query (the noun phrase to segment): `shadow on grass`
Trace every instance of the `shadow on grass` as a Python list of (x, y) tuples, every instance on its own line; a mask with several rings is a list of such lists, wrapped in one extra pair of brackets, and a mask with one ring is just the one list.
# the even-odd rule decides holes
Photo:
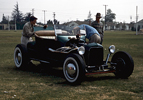
[[(29, 74), (29, 72), (33, 74), (31, 75), (37, 77), (37, 73), (39, 77), (44, 76), (48, 76), (46, 77), (51, 76), (53, 76), (50, 78), (54, 78), (56, 77), (55, 81), (56, 80), (56, 83), (54, 80), (53, 84), (59, 84), (63, 86), (70, 86), (68, 85), (72, 86), (79, 85), (81, 84), (72, 84), (68, 83), (65, 79), (64, 81), (64, 75), (63, 74), (62, 68), (56, 67), (54, 67), (48, 64), (40, 64), (36, 65), (31, 65), (24, 69), (20, 69), (14, 68), (15, 71), (21, 71), (25, 73), (26, 75), (28, 71)], [(104, 76), (100, 74), (95, 75), (93, 76), (92, 74), (91, 76), (89, 75), (85, 76), (85, 78), (83, 82), (85, 81), (88, 82), (98, 81), (107, 80), (115, 80), (119, 78), (117, 78), (113, 75), (114, 76), (109, 75), (109, 76), (106, 75)], [(56, 78), (62, 78), (63, 80), (61, 81), (57, 81)]]
[[(112, 80), (119, 79), (114, 76), (103, 76), (97, 75), (97, 77), (90, 76), (86, 77), (85, 76), (85, 81), (90, 81), (88, 82), (95, 81), (108, 80)], [(108, 74), (108, 73), (107, 72), (107, 74)]]
[(52, 67), (48, 64), (39, 64), (37, 65), (31, 64), (29, 65), (25, 68), (21, 69), (15, 68), (15, 70), (20, 71), (26, 72), (30, 72), (34, 74), (34, 73), (37, 74), (38, 73), (41, 77), (41, 75), (44, 76), (51, 76), (62, 77), (63, 78), (64, 77), (62, 73), (62, 70), (59, 69), (55, 67)]

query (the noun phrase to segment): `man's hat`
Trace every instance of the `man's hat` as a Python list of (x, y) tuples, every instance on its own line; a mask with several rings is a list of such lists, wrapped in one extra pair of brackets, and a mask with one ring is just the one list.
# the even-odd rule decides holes
[(101, 18), (101, 14), (99, 12), (98, 14), (97, 12), (96, 17)]
[(30, 21), (32, 21), (36, 19), (37, 21), (37, 18), (33, 16), (31, 16), (30, 19)]

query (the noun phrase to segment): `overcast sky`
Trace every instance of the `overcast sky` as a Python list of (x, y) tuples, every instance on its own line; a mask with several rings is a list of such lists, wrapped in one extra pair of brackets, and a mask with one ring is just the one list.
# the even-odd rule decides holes
[(53, 20), (53, 12), (57, 13), (56, 14), (56, 19), (57, 19), (61, 22), (59, 23), (73, 20), (82, 20), (87, 19), (87, 18), (89, 11), (90, 11), (92, 15), (91, 17), (94, 19), (97, 12), (100, 12), (102, 16), (105, 16), (105, 6), (102, 5), (108, 5), (107, 8), (112, 10), (112, 12), (116, 14), (116, 21), (120, 22), (124, 22), (129, 23), (132, 19), (132, 21), (136, 21), (136, 6), (138, 6), (138, 16), (139, 16), (138, 20), (139, 20), (143, 19), (143, 0), (0, 0), (0, 22), (2, 19), (3, 14), (6, 16), (10, 16), (11, 18), (11, 14), (14, 8), (14, 4), (15, 6), (17, 1), (18, 2), (20, 11), (24, 14), (28, 12), (32, 12), (33, 7), (34, 9), (34, 17), (35, 15), (38, 19), (38, 21), (44, 22), (44, 12), (41, 10), (46, 10), (45, 14), (46, 16), (46, 20)]

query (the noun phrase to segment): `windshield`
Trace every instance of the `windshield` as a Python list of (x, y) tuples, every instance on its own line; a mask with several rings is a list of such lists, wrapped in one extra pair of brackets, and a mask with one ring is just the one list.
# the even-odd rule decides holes
[(85, 30), (81, 30), (79, 27), (75, 26), (69, 27), (71, 26), (54, 25), (52, 28), (52, 26), (48, 26), (45, 30), (43, 27), (39, 27), (39, 26), (34, 27), (34, 31), (42, 31), (40, 30), (45, 31), (54, 30), (55, 31), (55, 35), (62, 34), (71, 35), (75, 35), (79, 34), (86, 35), (86, 31)]
[(84, 30), (82, 30), (78, 27), (71, 27), (67, 26), (63, 28), (64, 27), (55, 26), (55, 31), (56, 35), (60, 34), (64, 34), (75, 35), (79, 34), (86, 35), (86, 31)]

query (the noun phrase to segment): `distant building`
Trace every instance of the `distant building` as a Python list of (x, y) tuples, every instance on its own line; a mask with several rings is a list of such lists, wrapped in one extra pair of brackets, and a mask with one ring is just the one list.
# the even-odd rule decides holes
[(123, 22), (119, 23), (117, 23), (113, 22), (115, 23), (111, 22), (107, 22), (107, 26), (106, 29), (109, 30), (130, 30), (130, 24), (126, 23), (121, 23)]
[(143, 19), (139, 21), (135, 24), (134, 25), (135, 30), (136, 28), (136, 24), (137, 26), (138, 31), (141, 29), (143, 29)]
[(0, 30), (4, 30), (8, 29), (8, 25), (6, 24), (0, 24)]
[(116, 24), (112, 22), (108, 22), (106, 23), (107, 25), (106, 30), (115, 30), (116, 28)]
[[(109, 30), (132, 30), (133, 26), (134, 28), (134, 23), (133, 22), (129, 24), (130, 23), (125, 23), (119, 22), (121, 23), (113, 22), (107, 22), (107, 26), (106, 29)], [(56, 25), (56, 29), (57, 28), (64, 30), (70, 30), (77, 26), (82, 25), (80, 24), (85, 24), (89, 25), (89, 21), (70, 21), (72, 22), (67, 22), (62, 24)], [(143, 28), (143, 25), (142, 26)]]
[(8, 28), (8, 24), (0, 24), (0, 30), (8, 30), (10, 27), (10, 30), (14, 30), (15, 29), (15, 25), (13, 24), (9, 24), (9, 26)]

